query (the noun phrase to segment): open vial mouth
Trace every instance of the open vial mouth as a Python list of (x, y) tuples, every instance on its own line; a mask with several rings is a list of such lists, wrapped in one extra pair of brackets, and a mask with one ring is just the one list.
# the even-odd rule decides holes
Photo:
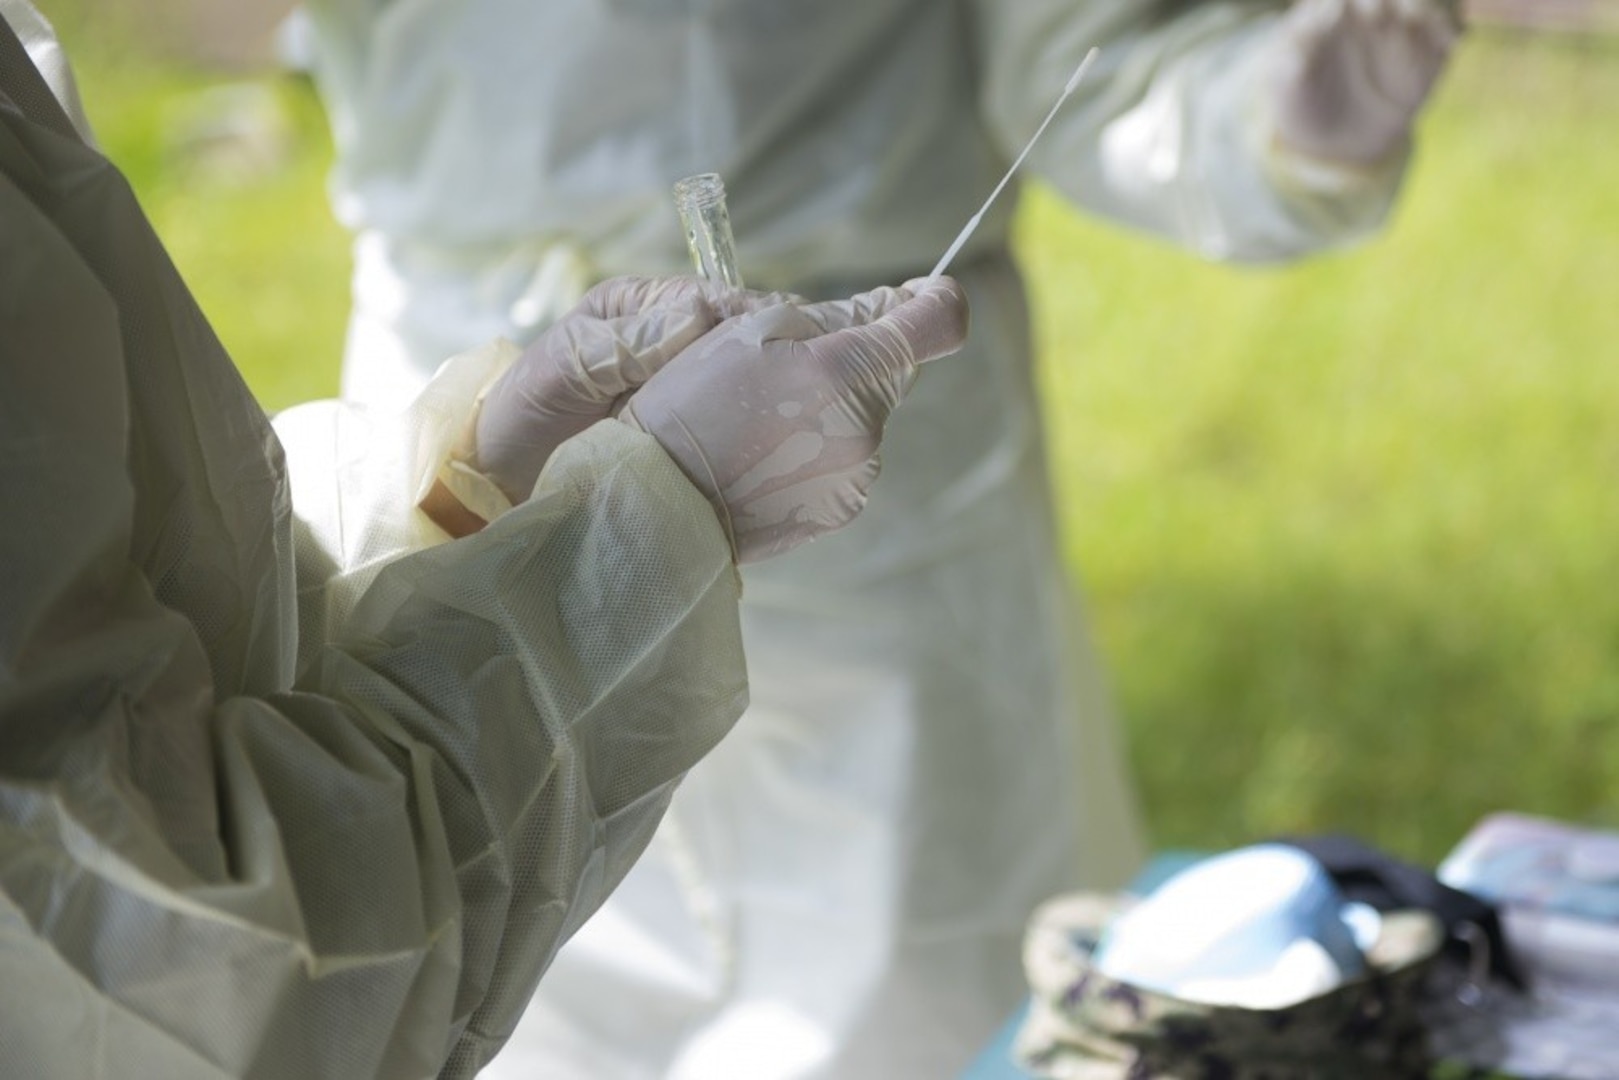
[(677, 206), (683, 214), (689, 210), (701, 210), (724, 204), (725, 190), (722, 178), (716, 173), (704, 173), (681, 179), (674, 184), (673, 191)]
[(738, 265), (722, 178), (716, 173), (704, 173), (682, 179), (674, 185), (673, 192), (696, 273), (706, 280), (737, 288), (743, 285)]

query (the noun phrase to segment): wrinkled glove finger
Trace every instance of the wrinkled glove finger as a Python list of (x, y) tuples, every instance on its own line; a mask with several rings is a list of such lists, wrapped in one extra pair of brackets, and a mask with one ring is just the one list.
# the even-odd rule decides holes
[(586, 323), (578, 327), (571, 367), (583, 393), (587, 390), (595, 400), (608, 403), (641, 385), (677, 355), (720, 322), (711, 306), (702, 297), (690, 297), (679, 302), (657, 305), (632, 315)]
[(845, 386), (844, 407), (862, 415), (885, 414), (898, 405), (910, 388), (920, 364), (955, 351), (965, 339), (968, 325), (966, 296), (952, 279), (943, 278), (921, 283), (915, 294), (869, 323), (834, 331), (799, 345), (820, 366), (836, 373), (835, 378)]
[(815, 325), (818, 335), (853, 327), (869, 324), (914, 297), (910, 289), (884, 286), (848, 298), (801, 305), (800, 310)]
[(716, 322), (772, 305), (797, 300), (791, 294), (734, 288), (687, 275), (666, 277), (628, 276), (608, 279), (591, 288), (580, 301), (576, 312), (595, 318), (606, 320), (635, 315), (656, 306), (674, 304), (683, 305), (695, 300), (705, 303), (712, 309)]
[(660, 304), (689, 303), (695, 300), (706, 302), (720, 293), (699, 279), (687, 276), (661, 277), (639, 276), (622, 276), (601, 281), (587, 291), (575, 310), (577, 314), (600, 320), (608, 320), (633, 315)]
[(484, 397), (475, 425), (473, 461), (515, 502), (526, 496), (555, 447), (609, 415), (615, 403), (715, 325), (714, 311), (700, 295), (689, 294), (676, 301), (655, 304), (635, 314), (604, 320), (576, 310), (543, 333)]
[(814, 342), (818, 346), (836, 350), (843, 342), (857, 340), (863, 336), (869, 340), (885, 329), (903, 342), (908, 363), (921, 364), (954, 353), (964, 344), (970, 329), (969, 308), (965, 292), (955, 279), (945, 276), (914, 279), (903, 288), (913, 295), (884, 312), (868, 324), (834, 332)]

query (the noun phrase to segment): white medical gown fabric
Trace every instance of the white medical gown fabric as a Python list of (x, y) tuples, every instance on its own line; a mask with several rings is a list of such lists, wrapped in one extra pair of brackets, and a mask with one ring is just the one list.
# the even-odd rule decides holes
[[(359, 237), (344, 392), (370, 402), (405, 396), (444, 357), (500, 333), (525, 341), (599, 276), (681, 270), (687, 263), (669, 184), (701, 170), (721, 173), (748, 284), (830, 297), (904, 280), (932, 265), (1045, 113), (1090, 45), (1104, 47), (1095, 70), (1037, 147), (1029, 166), (1084, 207), (1215, 257), (1270, 260), (1353, 239), (1378, 224), (1393, 197), (1402, 162), (1362, 174), (1277, 154), (1266, 117), (1267, 51), (1283, 2), (1150, 3), (1121, 0), (466, 0), (458, 4), (316, 0), (317, 70), (339, 147), (334, 206)], [(1010, 196), (992, 211), (953, 268), (972, 300), (973, 334), (964, 352), (927, 370), (888, 428), (872, 504), (848, 530), (747, 571), (743, 613), (753, 706), (734, 734), (686, 780), (646, 858), (558, 960), (513, 1042), (487, 1074), (498, 1078), (945, 1077), (966, 1063), (1022, 999), (1021, 928), (1036, 903), (1067, 888), (1122, 885), (1142, 851), (1113, 716), (1055, 550), (1022, 287), (1006, 251)]]
[(470, 1076), (503, 1041), (560, 941), (594, 909), (645, 845), (678, 778), (727, 731), (745, 704), (735, 568), (714, 512), (651, 439), (609, 420), (569, 443), (552, 461), (531, 498), (470, 539), (448, 542), (408, 507), (490, 374), (497, 349), (453, 363), (409, 417), (378, 421), (332, 406), (308, 406), (287, 416), (292, 500), (279, 439), (236, 373), (114, 168), (80, 140), (0, 19), (0, 631), (0, 1074), (7, 1077), (320, 1078)]

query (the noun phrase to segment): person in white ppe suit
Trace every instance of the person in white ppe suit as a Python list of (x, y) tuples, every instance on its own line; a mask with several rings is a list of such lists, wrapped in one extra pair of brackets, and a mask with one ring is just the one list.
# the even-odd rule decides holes
[(317, 403), (267, 421), (201, 316), (121, 178), (66, 108), (66, 69), (42, 19), (18, 0), (0, 3), (0, 565), (0, 1077), (263, 1078), (470, 1077), (499, 1049), (561, 941), (591, 913), (647, 842), (679, 777), (726, 733), (746, 703), (734, 563), (769, 557), (846, 523), (863, 505), (883, 424), (924, 361), (960, 345), (967, 312), (958, 286), (942, 277), (818, 306), (706, 288), (693, 279), (608, 281), (525, 351), (497, 343), (450, 361), (406, 412), (384, 417)]
[[(1361, 238), (1385, 219), (1408, 161), (1412, 125), (1458, 30), (1452, 10), (1427, 0), (852, 0), (467, 0), (454, 4), (307, 0), (317, 42), (313, 63), (339, 146), (333, 205), (358, 237), (344, 393), (382, 403), (409, 396), (441, 356), (498, 333), (525, 340), (605, 275), (673, 271), (684, 259), (668, 185), (688, 174), (715, 170), (726, 180), (743, 273), (751, 284), (825, 297), (929, 267), (994, 184), (1093, 44), (1101, 57), (1030, 157), (1029, 168), (1083, 207), (1216, 259), (1275, 261)], [(1142, 843), (1112, 715), (1055, 550), (1022, 287), (1007, 250), (1012, 198), (998, 203), (953, 266), (974, 304), (975, 340), (961, 360), (919, 388), (885, 443), (885, 499), (850, 530), (748, 573), (742, 616), (753, 693), (749, 715), (684, 784), (645, 859), (561, 956), (492, 1076), (503, 1078), (939, 1078), (961, 1068), (1023, 997), (1018, 944), (1027, 915), (1041, 899), (1077, 886), (1115, 887), (1137, 868)]]

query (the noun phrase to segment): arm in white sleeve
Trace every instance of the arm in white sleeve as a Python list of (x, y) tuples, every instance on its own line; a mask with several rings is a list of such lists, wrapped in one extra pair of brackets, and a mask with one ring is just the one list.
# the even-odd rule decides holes
[(734, 566), (716, 515), (651, 439), (618, 424), (601, 424), (560, 450), (530, 500), (474, 536), (380, 561), (318, 639), (298, 642), (290, 596), (292, 524), (276, 441), (109, 165), (61, 131), (33, 124), (5, 93), (0, 76), (0, 590), (0, 1075), (218, 1077), (469, 1076), (503, 1040), (556, 947), (602, 900), (649, 838), (675, 782), (739, 716), (745, 697)]
[(1038, 124), (1089, 47), (1101, 46), (1097, 63), (1031, 154), (1029, 166), (1078, 204), (1123, 224), (1159, 235), (1210, 258), (1251, 261), (1283, 259), (1358, 239), (1382, 224), (1397, 192), (1407, 157), (1404, 151), (1372, 168), (1356, 168), (1307, 159), (1280, 146), (1275, 136), (1273, 81), (1281, 38), (1278, 29), (1286, 4), (1259, 0), (1172, 2), (1077, 0), (982, 0), (977, 7), (984, 71), (982, 107), (1008, 154), (1014, 153)]

